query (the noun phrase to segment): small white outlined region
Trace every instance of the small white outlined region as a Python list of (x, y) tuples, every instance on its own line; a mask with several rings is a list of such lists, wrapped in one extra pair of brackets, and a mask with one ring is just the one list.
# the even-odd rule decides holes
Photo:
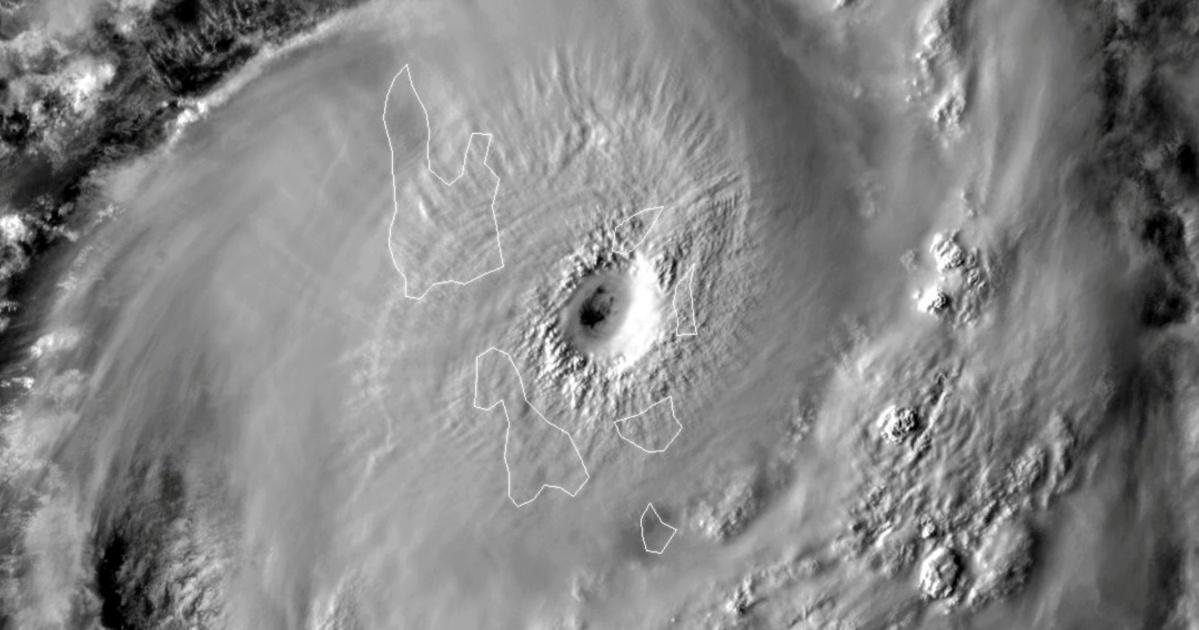
[[(619, 437), (640, 450), (648, 454), (655, 454), (665, 452), (681, 434), (683, 427), (676, 414), (673, 396), (668, 396), (653, 403), (640, 412), (614, 421)], [(669, 439), (662, 444), (661, 434), (664, 430), (667, 408), (669, 412), (669, 424), (673, 424)]]
[[(643, 511), (640, 518), (641, 541), (646, 552), (657, 555), (662, 555), (678, 531), (678, 528), (665, 522), (650, 501)], [(647, 538), (647, 529), (651, 531)]]
[[(686, 284), (680, 282), (673, 295), (672, 302), (675, 313), (677, 337), (687, 337), (698, 336), (698, 323), (695, 312), (694, 293), (694, 283), (697, 264), (692, 264), (685, 276)], [(686, 304), (690, 309), (679, 309), (680, 293), (684, 292), (684, 286), (687, 296)], [(689, 313), (689, 324), (684, 327), (683, 320), (684, 313)]]
[(653, 206), (636, 212), (622, 220), (617, 224), (616, 229), (619, 230), (631, 221), (639, 217), (648, 213), (654, 213), (648, 225), (637, 240), (626, 250), (616, 249), (617, 252), (627, 256), (632, 254), (644, 241), (648, 235), (653, 229), (666, 206)]
[[(404, 297), (419, 302), (435, 287), (443, 285), (465, 286), (500, 270), (505, 267), (498, 220), (495, 207), (500, 185), (500, 178), (487, 162), (494, 134), (481, 132), (470, 132), (463, 154), (463, 162), (459, 173), (448, 181), (435, 171), (432, 162), (432, 128), (428, 111), (413, 82), (410, 66), (406, 63), (393, 77), (384, 96), (382, 119), (389, 148), (392, 186), (393, 211), (387, 233), (389, 256), (393, 267), (402, 279)], [(421, 292), (415, 295), (411, 292), (409, 276), (399, 263), (393, 242), (397, 219), (400, 213), (400, 205), (396, 169), (396, 151), (388, 121), (388, 105), (395, 87), (401, 76), (406, 76), (408, 84), (424, 116), (426, 129), (425, 162), (428, 172), (446, 187), (455, 186), (466, 174), (468, 161), (476, 136), (486, 140), (480, 163), (496, 181), (490, 197), (490, 212), (495, 231), (495, 242), (500, 261), (498, 266), (486, 270), (466, 280), (449, 278), (432, 282)]]
[[(473, 407), (483, 411), (491, 411), (498, 407), (503, 411), (506, 422), (504, 449), (504, 464), (507, 471), (507, 496), (516, 508), (521, 508), (536, 500), (546, 488), (556, 489), (573, 498), (583, 489), (590, 479), (590, 475), (579, 449), (569, 432), (548, 420), (529, 400), (523, 380), (513, 358), (508, 353), (493, 346), (476, 356), (476, 370)], [(542, 482), (532, 496), (522, 501), (517, 499), (513, 491), (513, 472), (510, 457), (510, 446), (512, 439), (513, 421), (508, 406), (501, 396), (488, 403), (484, 401), (484, 397), (480, 391), (480, 376), (485, 358), (493, 352), (507, 362), (521, 390), (520, 394), (526, 407), (542, 422), (566, 440), (583, 474), (583, 479), (572, 489), (565, 486), (552, 483)]]

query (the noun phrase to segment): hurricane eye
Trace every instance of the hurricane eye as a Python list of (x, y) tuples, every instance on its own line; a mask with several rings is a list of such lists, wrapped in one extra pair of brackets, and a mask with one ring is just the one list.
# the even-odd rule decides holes
[(579, 310), (578, 320), (583, 327), (593, 332), (600, 332), (611, 319), (618, 307), (617, 296), (610, 292), (606, 286), (601, 285), (583, 302)]
[(662, 296), (651, 267), (644, 261), (639, 260), (626, 267), (596, 270), (579, 279), (559, 313), (559, 326), (564, 339), (572, 350), (584, 356), (616, 365), (630, 365), (647, 351), (660, 331), (662, 316)]

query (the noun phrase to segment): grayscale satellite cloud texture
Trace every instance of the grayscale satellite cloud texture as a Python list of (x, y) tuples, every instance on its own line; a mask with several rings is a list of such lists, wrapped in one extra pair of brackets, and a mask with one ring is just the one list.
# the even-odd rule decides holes
[(1199, 327), (1199, 2), (1189, 0), (764, 0), (756, 1), (0, 0), (0, 629), (562, 630), (627, 629), (1182, 629), (1199, 627)]

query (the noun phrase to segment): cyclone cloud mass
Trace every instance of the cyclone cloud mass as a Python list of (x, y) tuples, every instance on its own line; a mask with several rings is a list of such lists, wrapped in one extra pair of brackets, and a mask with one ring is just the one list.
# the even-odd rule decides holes
[(1198, 624), (1195, 578), (1196, 342), (1199, 86), (1199, 4), (1178, 0), (844, 0), (662, 3), (183, 0), (0, 1), (0, 629), (303, 628), (334, 630), (569, 628), (1184, 628)]

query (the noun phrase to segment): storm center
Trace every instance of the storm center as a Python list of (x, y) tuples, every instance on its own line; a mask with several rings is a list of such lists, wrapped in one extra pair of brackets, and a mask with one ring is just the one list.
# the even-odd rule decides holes
[(559, 318), (565, 338), (575, 350), (592, 358), (608, 361), (619, 367), (630, 365), (647, 351), (660, 330), (662, 298), (656, 278), (644, 261), (636, 260), (626, 269), (601, 271), (582, 279)]
[(601, 284), (585, 299), (580, 308), (578, 318), (580, 323), (585, 330), (593, 334), (601, 335), (619, 325), (618, 321), (620, 317), (623, 303), (619, 302), (620, 298), (606, 284)]

